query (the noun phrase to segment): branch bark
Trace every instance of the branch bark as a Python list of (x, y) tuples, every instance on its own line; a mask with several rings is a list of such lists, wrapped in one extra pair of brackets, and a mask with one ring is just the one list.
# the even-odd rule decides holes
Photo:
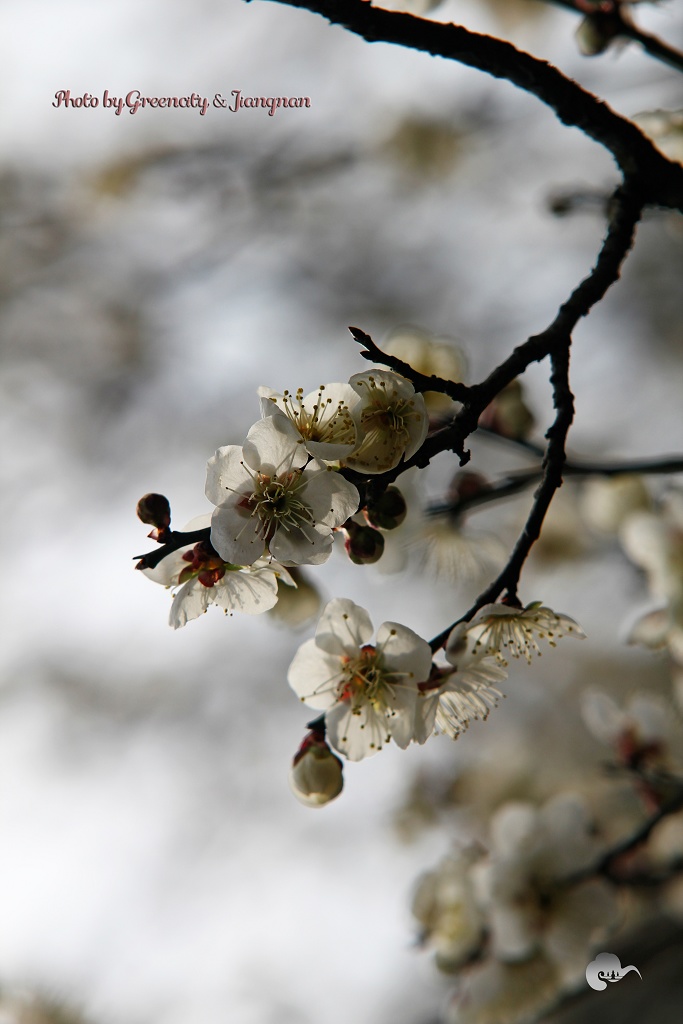
[(469, 30), (459, 25), (441, 23), (375, 7), (364, 0), (273, 0), (293, 7), (306, 9), (326, 18), (330, 23), (340, 25), (369, 42), (387, 42), (456, 61), (502, 79), (535, 96), (551, 109), (562, 123), (579, 129), (610, 152), (626, 178), (639, 178), (646, 204), (663, 206), (683, 211), (683, 167), (663, 156), (633, 123), (620, 116), (606, 104), (548, 63), (519, 50), (508, 42)]

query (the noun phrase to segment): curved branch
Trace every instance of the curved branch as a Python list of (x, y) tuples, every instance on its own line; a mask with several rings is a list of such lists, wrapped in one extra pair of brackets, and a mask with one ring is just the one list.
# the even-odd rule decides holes
[[(455, 419), (452, 427), (445, 430), (452, 433), (455, 444), (461, 446), (465, 438), (476, 428), (479, 415), (497, 393), (532, 362), (550, 355), (552, 367), (551, 379), (556, 418), (546, 435), (548, 441), (543, 464), (543, 474), (524, 528), (505, 567), (467, 612), (429, 642), (434, 652), (444, 645), (451, 631), (459, 622), (468, 621), (485, 605), (495, 601), (505, 590), (514, 601), (524, 562), (539, 535), (544, 518), (555, 492), (562, 484), (565, 457), (565, 441), (573, 416), (574, 407), (568, 376), (571, 335), (576, 324), (619, 278), (622, 264), (630, 249), (643, 206), (642, 199), (624, 187), (617, 190), (613, 199), (612, 214), (607, 234), (593, 270), (577, 287), (560, 309), (553, 323), (540, 335), (531, 338), (517, 349), (480, 385), (471, 388), (472, 400)], [(476, 395), (481, 403), (477, 407)]]
[(292, 7), (307, 9), (369, 41), (392, 43), (456, 61), (502, 79), (535, 96), (552, 109), (563, 124), (577, 128), (610, 151), (625, 177), (640, 177), (646, 203), (683, 210), (683, 166), (667, 159), (642, 133), (637, 127), (548, 63), (519, 50), (508, 42), (472, 31), (458, 25), (440, 23), (374, 7), (365, 0), (274, 0)]

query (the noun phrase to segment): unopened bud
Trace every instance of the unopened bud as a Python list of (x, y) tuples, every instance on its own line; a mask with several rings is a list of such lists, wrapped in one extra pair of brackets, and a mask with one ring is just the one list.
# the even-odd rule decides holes
[(629, 516), (636, 512), (645, 511), (650, 508), (652, 504), (649, 493), (642, 477), (634, 474), (621, 474), (612, 477), (590, 479), (584, 486), (581, 501), (581, 511), (588, 524), (597, 532), (609, 535), (616, 534)]
[(457, 472), (451, 481), (448, 490), (448, 500), (453, 505), (457, 505), (463, 502), (468, 502), (475, 498), (482, 493), (490, 489), (490, 484), (482, 474), (467, 470)]
[(368, 503), (364, 511), (365, 517), (370, 526), (380, 529), (387, 530), (395, 529), (405, 520), (407, 513), (406, 501), (398, 488), (392, 485), (388, 487), (380, 497)]
[(266, 613), (272, 618), (291, 629), (299, 629), (318, 617), (322, 603), (321, 593), (299, 566), (288, 568), (289, 576), (294, 580), (295, 586), (288, 585), (282, 579), (278, 579), (278, 599), (276, 604)]
[(619, 35), (621, 26), (619, 17), (612, 13), (607, 14), (596, 12), (583, 18), (576, 30), (575, 35), (580, 52), (585, 56), (594, 56), (599, 55), (605, 51), (613, 40)]
[(378, 530), (368, 526), (360, 526), (351, 520), (344, 527), (346, 535), (345, 547), (351, 561), (357, 564), (371, 564), (377, 562), (382, 556), (384, 549), (384, 538)]
[(169, 501), (164, 495), (153, 493), (148, 493), (141, 498), (138, 503), (136, 509), (138, 518), (144, 523), (153, 526), (157, 529), (163, 531), (169, 527), (171, 519), (171, 511)]
[(479, 420), (479, 424), (505, 437), (519, 440), (526, 438), (535, 425), (535, 419), (524, 399), (523, 387), (520, 381), (515, 379), (506, 386), (484, 411)]
[(298, 800), (307, 806), (314, 807), (323, 806), (337, 797), (343, 789), (343, 765), (341, 760), (334, 754), (318, 732), (313, 731), (306, 736), (293, 761), (289, 777), (290, 788)]

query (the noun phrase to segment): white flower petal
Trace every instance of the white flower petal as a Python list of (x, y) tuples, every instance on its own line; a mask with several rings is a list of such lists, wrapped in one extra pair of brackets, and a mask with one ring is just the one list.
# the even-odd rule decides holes
[(210, 588), (205, 587), (195, 578), (184, 584), (174, 596), (169, 616), (169, 624), (175, 629), (180, 628), (190, 621), (198, 617), (206, 611), (211, 601)]
[(313, 708), (322, 710), (332, 707), (337, 701), (337, 692), (340, 684), (343, 680), (340, 659), (322, 650), (314, 638), (300, 645), (289, 668), (287, 677), (289, 684), (302, 701)]
[(316, 460), (311, 466), (307, 467), (304, 486), (300, 489), (300, 496), (309, 508), (316, 523), (332, 527), (340, 526), (359, 509), (360, 497), (356, 487), (335, 471), (331, 470)]
[(243, 566), (251, 565), (264, 554), (264, 541), (259, 532), (260, 520), (247, 509), (237, 507), (219, 508), (213, 512), (211, 530), (211, 544), (224, 560), (233, 564)]
[(273, 607), (277, 601), (277, 578), (273, 570), (261, 568), (255, 570), (252, 566), (251, 570), (226, 571), (225, 576), (209, 589), (213, 591), (213, 602), (228, 612), (239, 611), (246, 614), (254, 615), (263, 613)]
[(353, 713), (349, 701), (337, 704), (326, 713), (327, 737), (332, 746), (342, 753), (351, 761), (359, 761), (378, 752), (389, 739), (389, 734), (385, 717), (375, 712), (373, 708), (367, 704), (362, 707), (358, 713)]
[(373, 633), (373, 626), (367, 611), (350, 600), (343, 598), (336, 598), (329, 602), (323, 611), (316, 630), (315, 643), (323, 650), (330, 654), (350, 657), (357, 654), (359, 649), (371, 640)]
[(239, 499), (241, 495), (251, 493), (252, 487), (252, 480), (250, 474), (244, 465), (242, 450), (239, 446), (230, 445), (219, 448), (214, 455), (208, 460), (207, 469), (207, 478), (205, 492), (208, 499), (216, 506), (228, 506), (234, 504)]
[(255, 471), (272, 476), (278, 476), (305, 465), (308, 457), (298, 433), (286, 417), (274, 416), (256, 422), (250, 429), (243, 447), (244, 461)]
[(290, 566), (323, 564), (328, 559), (332, 550), (333, 540), (332, 533), (323, 529), (310, 526), (299, 530), (287, 531), (283, 528), (278, 529), (270, 543), (269, 549), (273, 556), (284, 565)]

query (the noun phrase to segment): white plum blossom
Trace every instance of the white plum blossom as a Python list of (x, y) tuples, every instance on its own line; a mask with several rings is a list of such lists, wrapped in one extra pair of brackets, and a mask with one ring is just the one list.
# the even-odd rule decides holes
[(651, 594), (665, 604), (644, 613), (629, 631), (628, 641), (657, 649), (666, 647), (676, 663), (683, 664), (683, 490), (673, 490), (666, 497), (657, 511), (635, 513), (627, 519), (621, 530), (620, 539), (629, 558), (645, 571)]
[(435, 870), (426, 872), (418, 881), (412, 904), (412, 913), (421, 926), (421, 941), (435, 950), (437, 966), (443, 971), (455, 971), (472, 959), (481, 949), (485, 937), (486, 917), (476, 900), (471, 872), (472, 867), (483, 855), (483, 849), (471, 846), (453, 852), (442, 861)]
[(555, 646), (558, 639), (568, 635), (581, 639), (586, 637), (581, 627), (570, 617), (556, 613), (539, 602), (534, 602), (522, 609), (499, 603), (484, 605), (470, 622), (459, 623), (449, 636), (448, 647), (450, 651), (460, 650), (466, 642), (472, 654), (493, 654), (502, 665), (506, 665), (505, 653), (514, 658), (524, 657), (530, 665), (534, 653), (541, 655), (538, 639), (545, 639), (551, 647)]
[(625, 522), (620, 535), (621, 542), (629, 558), (645, 571), (652, 594), (679, 608), (683, 606), (683, 490), (674, 490), (668, 494), (657, 511), (641, 511), (630, 516)]
[(591, 528), (600, 534), (615, 535), (630, 516), (636, 512), (647, 510), (651, 504), (649, 493), (642, 476), (634, 474), (620, 474), (602, 478), (596, 477), (588, 479), (582, 487), (580, 508), (583, 517)]
[(258, 421), (250, 430), (243, 448), (233, 445), (220, 448), (208, 462), (206, 495), (216, 507), (211, 520), (211, 544), (225, 560), (238, 565), (250, 565), (268, 553), (283, 565), (319, 564), (327, 560), (332, 550), (332, 530), (343, 524), (359, 507), (359, 495), (355, 487), (319, 460), (310, 458), (296, 430), (283, 415)]
[(456, 739), (469, 725), (472, 720), (486, 720), (491, 710), (495, 708), (503, 695), (496, 685), (506, 679), (507, 673), (495, 658), (478, 651), (474, 654), (466, 648), (447, 645), (446, 657), (454, 667), (450, 670), (441, 670), (445, 677), (436, 694), (426, 694), (424, 713), (427, 728), (431, 722), (438, 732)]
[(333, 747), (355, 762), (377, 752), (391, 738), (404, 750), (414, 737), (416, 706), (420, 684), (430, 676), (432, 653), (428, 643), (407, 627), (388, 621), (379, 628), (375, 645), (369, 644), (374, 630), (367, 612), (349, 600), (336, 598), (326, 606), (317, 627), (315, 638), (304, 643), (296, 653), (288, 673), (288, 681), (301, 700), (311, 707), (325, 712), (327, 737)]
[(362, 436), (360, 444), (352, 454), (344, 459), (345, 465), (359, 472), (369, 474), (383, 473), (395, 468), (403, 458), (408, 459), (421, 447), (428, 430), (428, 419), (424, 398), (415, 392), (412, 384), (400, 375), (388, 370), (373, 369), (352, 376), (349, 382), (352, 388), (360, 397), (361, 403), (359, 413)]
[[(259, 560), (252, 565), (243, 567), (226, 562), (207, 544), (202, 542), (180, 548), (164, 558), (155, 569), (143, 571), (148, 578), (167, 587), (175, 589), (168, 624), (177, 629), (204, 613), (212, 603), (231, 614), (236, 610), (251, 615), (260, 614), (273, 608), (278, 600), (278, 579), (292, 587), (297, 586), (286, 569), (274, 561)], [(202, 516), (187, 525), (186, 529), (198, 529), (209, 524), (210, 516)]]
[(588, 690), (583, 694), (581, 704), (582, 715), (587, 728), (598, 740), (614, 749), (621, 761), (631, 765), (643, 765), (670, 768), (670, 754), (681, 748), (681, 723), (669, 700), (658, 694), (649, 692), (635, 693), (621, 703), (600, 690)]
[(566, 884), (572, 875), (588, 868), (598, 860), (602, 849), (592, 830), (592, 825), (581, 797), (573, 794), (559, 794), (540, 808), (523, 802), (506, 804), (496, 812), (491, 822), (491, 843), (489, 860), (475, 867), (475, 882), (479, 899), (488, 912), (492, 952), (497, 959), (508, 962), (528, 960), (539, 954), (558, 965), (562, 975), (568, 979), (584, 969), (594, 942), (613, 923), (616, 913), (616, 903), (609, 883), (594, 877)]
[(421, 524), (419, 541), (424, 544), (424, 561), (428, 570), (438, 577), (455, 582), (470, 582), (499, 570), (505, 562), (505, 548), (500, 539), (492, 534), (465, 528), (448, 516), (429, 516)]
[(357, 447), (359, 436), (358, 412), (361, 399), (348, 383), (327, 383), (304, 397), (302, 387), (293, 394), (288, 391), (280, 394), (265, 386), (258, 387), (263, 417), (283, 415), (288, 419), (302, 439), (307, 450), (313, 456), (326, 462), (336, 462), (348, 456)]
[(533, 958), (519, 963), (503, 963), (494, 959), (486, 962), (478, 969), (469, 972), (456, 991), (445, 1018), (445, 1024), (529, 1024), (540, 1020), (543, 1014), (555, 1006), (563, 990), (564, 986), (559, 967), (540, 954)]

